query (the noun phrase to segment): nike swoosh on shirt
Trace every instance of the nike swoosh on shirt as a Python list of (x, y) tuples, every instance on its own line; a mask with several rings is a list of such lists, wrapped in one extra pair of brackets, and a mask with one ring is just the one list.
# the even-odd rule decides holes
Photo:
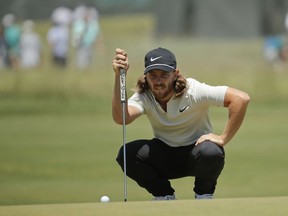
[(181, 113), (186, 110), (189, 106), (186, 106), (184, 107), (180, 109), (179, 108), (179, 112), (181, 112)]
[(152, 62), (160, 58), (162, 58), (162, 56), (158, 56), (160, 57), (154, 57), (156, 58), (151, 57), (150, 60)]

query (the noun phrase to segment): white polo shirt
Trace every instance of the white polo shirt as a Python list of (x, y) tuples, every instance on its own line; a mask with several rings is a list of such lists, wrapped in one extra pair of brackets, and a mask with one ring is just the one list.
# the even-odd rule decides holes
[(212, 126), (209, 117), (209, 107), (214, 106), (224, 106), (224, 99), (227, 88), (227, 86), (211, 86), (204, 83), (201, 83), (194, 79), (188, 78), (187, 80), (188, 88), (186, 92), (180, 97), (174, 98), (173, 96), (167, 104), (167, 112), (165, 112), (155, 99), (152, 93), (148, 91), (142, 94), (135, 93), (129, 98), (128, 103), (129, 106), (134, 106), (140, 110), (142, 114), (146, 114), (151, 124), (153, 131), (155, 137), (161, 140), (170, 146), (174, 147), (191, 145), (196, 142), (201, 135), (212, 132)]

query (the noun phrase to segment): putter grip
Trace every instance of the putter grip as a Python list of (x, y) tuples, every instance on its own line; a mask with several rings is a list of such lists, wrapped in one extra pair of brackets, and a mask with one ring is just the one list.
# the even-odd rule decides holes
[(126, 101), (126, 79), (125, 70), (121, 68), (120, 71), (120, 98), (122, 103), (125, 103)]

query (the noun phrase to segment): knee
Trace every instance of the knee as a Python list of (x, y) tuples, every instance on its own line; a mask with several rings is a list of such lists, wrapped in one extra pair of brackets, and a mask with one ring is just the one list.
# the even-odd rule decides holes
[(200, 158), (198, 157), (205, 158), (217, 158), (224, 159), (225, 153), (223, 147), (221, 147), (214, 143), (210, 141), (204, 141), (204, 142), (196, 146), (193, 151), (193, 154), (195, 158)]
[(116, 158), (117, 163), (123, 168), (124, 166), (124, 150), (123, 146), (119, 149), (118, 154)]

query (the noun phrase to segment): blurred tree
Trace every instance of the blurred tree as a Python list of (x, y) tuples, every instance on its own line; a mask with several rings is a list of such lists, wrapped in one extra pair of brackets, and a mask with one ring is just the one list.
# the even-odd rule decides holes
[(235, 1), (227, 0), (157, 0), (153, 2), (154, 11), (156, 18), (156, 26), (155, 30), (157, 36), (194, 35), (208, 37), (252, 37), (270, 34), (278, 34), (284, 32), (284, 22), (285, 16), (288, 10), (288, 0), (239, 0)]
[(262, 35), (275, 35), (281, 33), (283, 33), (285, 29), (284, 24), (285, 17), (288, 11), (288, 1), (286, 0), (263, 0), (263, 3), (261, 4), (262, 8), (262, 21), (262, 27), (261, 31)]
[(165, 35), (169, 36), (173, 35), (174, 36), (181, 36), (189, 34), (193, 32), (195, 21), (194, 0), (157, 0), (153, 2), (153, 8), (156, 18), (156, 35), (159, 36), (165, 36)]
[(129, 13), (146, 12), (155, 14), (156, 22), (155, 34), (158, 36), (172, 36), (193, 35), (215, 37), (224, 36), (241, 37), (277, 34), (284, 32), (284, 20), (285, 16), (288, 11), (288, 0), (239, 0), (235, 1), (227, 0), (50, 0), (46, 1), (38, 0), (0, 0), (0, 19), (4, 14), (13, 13), (20, 19), (48, 19), (53, 9), (62, 5), (73, 8), (78, 4), (82, 2), (90, 6), (96, 6), (101, 14), (110, 14)]
[(153, 0), (50, 0), (46, 1), (38, 0), (0, 0), (0, 17), (7, 13), (14, 13), (18, 17), (22, 19), (28, 19), (26, 18), (37, 19), (47, 19), (50, 15), (51, 11), (55, 8), (59, 6), (64, 6), (68, 7), (73, 8), (79, 4), (83, 3), (89, 6), (95, 6), (102, 13), (108, 14), (123, 13), (133, 13), (145, 11), (147, 12), (150, 8), (150, 4)]

